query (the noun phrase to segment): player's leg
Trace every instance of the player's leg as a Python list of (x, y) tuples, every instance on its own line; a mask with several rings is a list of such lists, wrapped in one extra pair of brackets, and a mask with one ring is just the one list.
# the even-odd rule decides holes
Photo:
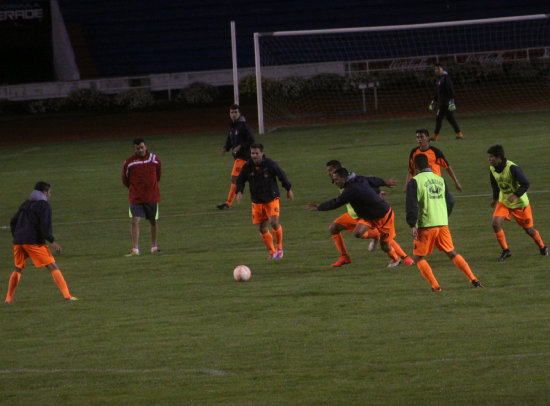
[(260, 236), (266, 248), (268, 249), (269, 253), (268, 259), (273, 259), (273, 257), (276, 253), (275, 247), (273, 243), (273, 237), (268, 228), (269, 223), (269, 219), (266, 213), (265, 204), (257, 203), (252, 203), (252, 220), (253, 224), (257, 224)]
[(500, 202), (498, 202), (495, 208), (491, 224), (495, 237), (501, 248), (502, 252), (497, 261), (503, 261), (511, 256), (511, 252), (507, 244), (506, 238), (502, 226), (505, 220), (510, 222), (510, 211), (505, 205)]
[(395, 240), (396, 239), (393, 239), (389, 241), (390, 246), (394, 249), (395, 253), (402, 259), (405, 265), (413, 265), (414, 263), (413, 259), (409, 257), (406, 253), (401, 247)]
[(140, 255), (139, 245), (140, 229), (140, 221), (142, 217), (145, 217), (145, 210), (142, 204), (130, 204), (129, 214), (130, 220), (130, 231), (132, 246), (131, 252), (125, 256), (131, 256)]
[(463, 135), (456, 120), (454, 116), (454, 113), (450, 111), (447, 111), (446, 117), (448, 121), (452, 127), (455, 132), (456, 136), (456, 139), (460, 140), (464, 139)]
[(22, 271), (25, 267), (25, 263), (28, 255), (22, 245), (14, 245), (14, 257), (15, 269), (12, 273), (9, 280), (8, 289), (5, 301), (7, 303), (11, 303), (16, 289), (20, 281)]
[(153, 204), (146, 204), (146, 219), (149, 220), (150, 226), (151, 253), (159, 253), (162, 251), (158, 247), (159, 225), (158, 218), (159, 220), (159, 207), (157, 202)]
[(432, 252), (435, 239), (434, 235), (436, 232), (435, 228), (430, 228), (426, 229), (418, 229), (418, 234), (415, 239), (413, 251), (414, 261), (421, 274), (429, 283), (433, 292), (440, 292), (441, 288), (433, 273), (431, 267), (425, 258), (429, 254)]
[(529, 205), (521, 209), (512, 210), (512, 214), (518, 225), (523, 228), (526, 233), (530, 236), (538, 247), (541, 255), (546, 256), (548, 255), (548, 249), (545, 245), (539, 233), (533, 226), (534, 226), (531, 208), (531, 206)]
[(54, 262), (47, 265), (46, 266), (50, 272), (55, 283), (61, 292), (66, 301), (70, 301), (79, 300), (74, 297), (69, 293), (69, 289), (59, 268), (55, 262)]
[(470, 269), (469, 265), (465, 259), (459, 254), (455, 251), (450, 232), (448, 226), (438, 228), (440, 229), (435, 241), (435, 245), (441, 250), (444, 251), (447, 255), (453, 262), (458, 269), (464, 273), (474, 287), (481, 287), (481, 284), (477, 278)]
[(438, 109), (436, 115), (436, 120), (434, 132), (432, 137), (431, 138), (432, 141), (437, 141), (439, 137), (440, 132), (442, 125), (443, 117), (444, 117), (443, 113), (441, 109)]

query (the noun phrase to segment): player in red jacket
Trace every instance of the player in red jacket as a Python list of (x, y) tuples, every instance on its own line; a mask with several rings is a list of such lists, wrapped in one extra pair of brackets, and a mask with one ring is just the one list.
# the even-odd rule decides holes
[(158, 203), (160, 200), (160, 195), (158, 183), (161, 177), (161, 162), (157, 155), (149, 152), (143, 138), (138, 138), (133, 141), (135, 153), (127, 159), (124, 163), (122, 171), (122, 181), (125, 186), (129, 188), (129, 215), (131, 219), (131, 228), (132, 250), (127, 256), (133, 256), (140, 255), (139, 244), (140, 221), (143, 216), (150, 222), (151, 252), (156, 253), (160, 252), (157, 244), (158, 238)]

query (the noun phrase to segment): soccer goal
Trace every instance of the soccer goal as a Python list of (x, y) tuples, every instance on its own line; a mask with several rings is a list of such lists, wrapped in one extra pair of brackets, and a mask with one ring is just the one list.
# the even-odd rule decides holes
[(455, 85), (457, 113), (526, 110), (550, 107), (550, 19), (548, 15), (534, 15), (477, 20), (408, 25), (296, 31), (284, 31), (254, 34), (256, 88), (260, 133), (285, 126), (380, 118), (418, 117), (429, 114), (427, 107), (432, 97), (434, 80), (433, 65), (440, 62), (449, 73)]

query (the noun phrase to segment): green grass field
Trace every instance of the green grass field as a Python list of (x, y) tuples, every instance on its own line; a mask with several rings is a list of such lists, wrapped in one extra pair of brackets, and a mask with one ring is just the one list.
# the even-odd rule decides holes
[[(389, 269), (382, 251), (367, 252), (368, 242), (344, 235), (354, 263), (336, 270), (329, 265), (339, 256), (326, 228), (344, 209), (327, 212), (309, 212), (305, 206), (335, 197), (338, 193), (327, 177), (324, 164), (334, 158), (359, 174), (398, 178), (400, 185), (387, 194), (396, 214), (397, 241), (411, 254), (412, 242), (404, 214), (403, 182), (406, 177), (408, 154), (415, 145), (415, 128), (433, 126), (433, 119), (401, 120), (284, 130), (257, 137), (266, 147), (265, 153), (284, 168), (293, 184), (295, 201), (281, 198), (285, 259), (270, 262), (251, 218), (248, 190), (241, 204), (221, 213), (215, 206), (226, 199), (232, 158), (218, 156), (226, 134), (162, 135), (146, 140), (151, 151), (159, 155), (163, 164), (160, 244), (164, 254), (125, 258), (130, 246), (127, 193), (119, 178), (123, 160), (132, 153), (132, 139), (14, 146), (2, 148), (0, 219), (0, 294), (4, 295), (13, 264), (9, 219), (39, 179), (52, 183), (55, 236), (65, 251), (55, 257), (77, 302), (65, 303), (47, 271), (28, 263), (13, 302), (0, 310), (0, 405), (545, 405), (550, 387), (550, 294), (550, 257), (541, 257), (535, 243), (514, 223), (506, 223), (505, 231), (513, 256), (503, 264), (496, 261), (501, 251), (492, 233), (487, 148), (502, 143), (509, 158), (522, 167), (532, 183), (529, 193), (537, 230), (550, 243), (550, 204), (549, 115), (545, 112), (458, 118), (467, 140), (458, 143), (446, 121), (437, 147), (445, 152), (465, 190), (455, 192), (456, 204), (450, 224), (456, 250), (463, 255), (486, 288), (476, 290), (444, 254), (435, 251), (428, 259), (444, 291), (434, 294), (415, 266)], [(232, 269), (240, 263), (252, 268), (252, 279), (244, 284), (233, 281)], [(141, 247), (148, 250), (148, 228), (142, 223)]]

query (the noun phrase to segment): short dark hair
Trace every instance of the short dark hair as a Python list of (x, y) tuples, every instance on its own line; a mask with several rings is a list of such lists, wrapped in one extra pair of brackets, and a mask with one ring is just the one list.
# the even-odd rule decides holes
[(424, 154), (417, 154), (414, 158), (414, 166), (419, 170), (423, 170), (429, 167), (428, 157)]
[(259, 143), (254, 143), (249, 147), (252, 149), (259, 149), (262, 153), (264, 149), (264, 148), (263, 144)]
[(499, 158), (504, 159), (505, 156), (503, 147), (500, 145), (494, 145), (487, 150), (487, 154), (489, 154)]
[(39, 183), (38, 181), (33, 189), (44, 193), (50, 190), (51, 186), (49, 183), (42, 181), (39, 181)]
[(341, 168), (336, 169), (334, 173), (332, 174), (335, 174), (341, 177), (347, 178), (349, 175), (349, 173), (347, 169), (343, 167), (339, 167)]
[(237, 104), (233, 104), (230, 106), (230, 110), (238, 110), (240, 113), (240, 106)]
[(341, 168), (342, 166), (340, 162), (341, 161), (335, 160), (331, 160), (326, 163), (326, 167), (330, 167), (329, 166), (336, 168), (335, 169)]
[(430, 134), (428, 130), (426, 129), (417, 129), (416, 132), (416, 134), (420, 134), (419, 133), (428, 137), (430, 136)]
[(141, 143), (145, 143), (145, 142), (144, 138), (135, 138), (133, 141), (133, 145), (140, 145)]

